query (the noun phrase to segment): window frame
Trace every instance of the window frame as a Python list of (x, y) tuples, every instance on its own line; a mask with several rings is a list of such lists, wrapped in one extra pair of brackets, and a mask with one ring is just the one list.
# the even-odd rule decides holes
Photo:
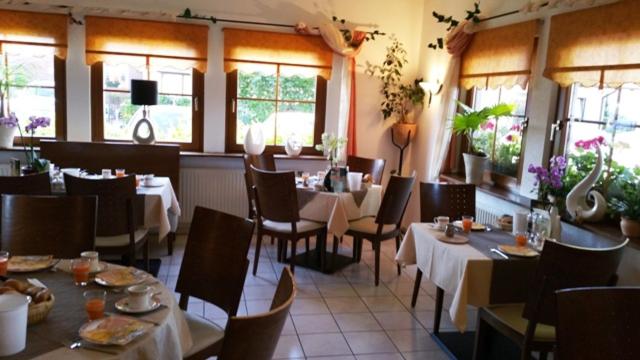
[[(237, 101), (238, 69), (226, 73), (226, 89), (225, 112), (225, 153), (244, 153), (243, 144), (236, 144), (237, 132), (236, 125), (237, 121), (236, 112)], [(322, 155), (322, 152), (315, 149), (315, 145), (321, 144), (321, 136), (325, 129), (326, 111), (327, 83), (326, 79), (318, 75), (316, 79), (315, 119), (314, 124), (314, 133), (313, 146), (304, 146), (301, 153), (303, 155)], [(267, 145), (265, 148), (265, 153), (276, 154), (285, 154), (284, 146), (276, 145)], [(286, 65), (284, 64), (274, 64), (277, 65)]]
[[(41, 139), (62, 141), (66, 140), (67, 132), (67, 105), (66, 72), (66, 60), (61, 58), (53, 54), (54, 92), (55, 122), (55, 135), (52, 137), (34, 136), (32, 141), (31, 137), (26, 135), (23, 130), (24, 139), (21, 138), (19, 132), (16, 133), (13, 140), (13, 146), (33, 145), (38, 146)], [(34, 46), (54, 46), (48, 44), (30, 43), (14, 41), (0, 41), (0, 43), (15, 44)], [(41, 87), (45, 89), (50, 87)]]
[[(203, 151), (204, 98), (204, 73), (192, 68), (192, 138), (190, 143), (155, 141), (159, 144), (172, 144), (179, 145), (182, 151)], [(133, 140), (104, 139), (104, 79), (103, 62), (97, 62), (91, 66), (91, 125), (92, 141), (97, 142), (129, 143)]]

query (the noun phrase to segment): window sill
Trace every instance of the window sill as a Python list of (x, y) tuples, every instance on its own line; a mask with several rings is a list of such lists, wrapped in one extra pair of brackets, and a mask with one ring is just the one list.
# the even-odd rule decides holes
[[(241, 159), (244, 154), (242, 153), (235, 153), (213, 152), (204, 152), (184, 151), (180, 152), (181, 157), (202, 158), (236, 158)], [(322, 160), (326, 161), (327, 160), (326, 156), (318, 155), (302, 155), (295, 157), (290, 156), (283, 154), (275, 154), (274, 157), (277, 160), (309, 160), (313, 161)]]

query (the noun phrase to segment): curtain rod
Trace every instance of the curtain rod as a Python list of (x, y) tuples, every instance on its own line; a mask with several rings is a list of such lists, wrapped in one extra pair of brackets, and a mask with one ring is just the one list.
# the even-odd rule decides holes
[[(513, 15), (520, 13), (520, 10), (512, 10), (514, 11), (510, 11), (503, 13), (480, 19), (479, 22), (483, 22), (496, 19)], [(549, 2), (545, 2), (540, 5), (541, 8), (549, 5)]]

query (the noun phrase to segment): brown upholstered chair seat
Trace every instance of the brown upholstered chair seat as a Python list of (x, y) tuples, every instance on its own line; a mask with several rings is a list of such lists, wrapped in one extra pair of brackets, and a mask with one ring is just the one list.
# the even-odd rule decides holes
[[(375, 234), (379, 225), (375, 221), (375, 217), (365, 217), (360, 219), (354, 220), (349, 222), (349, 230), (361, 233)], [(382, 228), (382, 234), (387, 234), (396, 230), (396, 226), (393, 224), (384, 224)]]

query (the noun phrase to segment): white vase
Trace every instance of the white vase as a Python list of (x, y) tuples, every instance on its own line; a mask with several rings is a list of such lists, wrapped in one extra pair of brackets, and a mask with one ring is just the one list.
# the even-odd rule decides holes
[(488, 157), (482, 157), (467, 153), (463, 153), (463, 156), (465, 167), (466, 183), (472, 184), (479, 185), (483, 183), (484, 170), (485, 170)]
[(254, 124), (249, 127), (246, 133), (243, 146), (246, 153), (253, 155), (258, 155), (262, 154), (266, 146), (262, 128), (260, 124)]
[(302, 151), (303, 147), (302, 141), (297, 135), (293, 134), (287, 139), (285, 146), (285, 152), (286, 152), (288, 156), (295, 157), (299, 156)]
[(0, 148), (11, 148), (13, 145), (14, 138), (17, 127), (10, 127), (0, 126)]
[(135, 144), (141, 144), (150, 145), (155, 143), (155, 134), (153, 126), (151, 122), (145, 118), (141, 118), (136, 124), (133, 131), (132, 139)]
[[(596, 153), (597, 157), (595, 165), (591, 172), (570, 191), (565, 199), (566, 209), (571, 218), (578, 222), (584, 221), (595, 222), (602, 220), (606, 214), (607, 206), (607, 202), (603, 195), (596, 191), (591, 189), (597, 181), (600, 176), (603, 166), (603, 158), (600, 146), (596, 144)], [(594, 205), (592, 207), (586, 202), (588, 196)]]

